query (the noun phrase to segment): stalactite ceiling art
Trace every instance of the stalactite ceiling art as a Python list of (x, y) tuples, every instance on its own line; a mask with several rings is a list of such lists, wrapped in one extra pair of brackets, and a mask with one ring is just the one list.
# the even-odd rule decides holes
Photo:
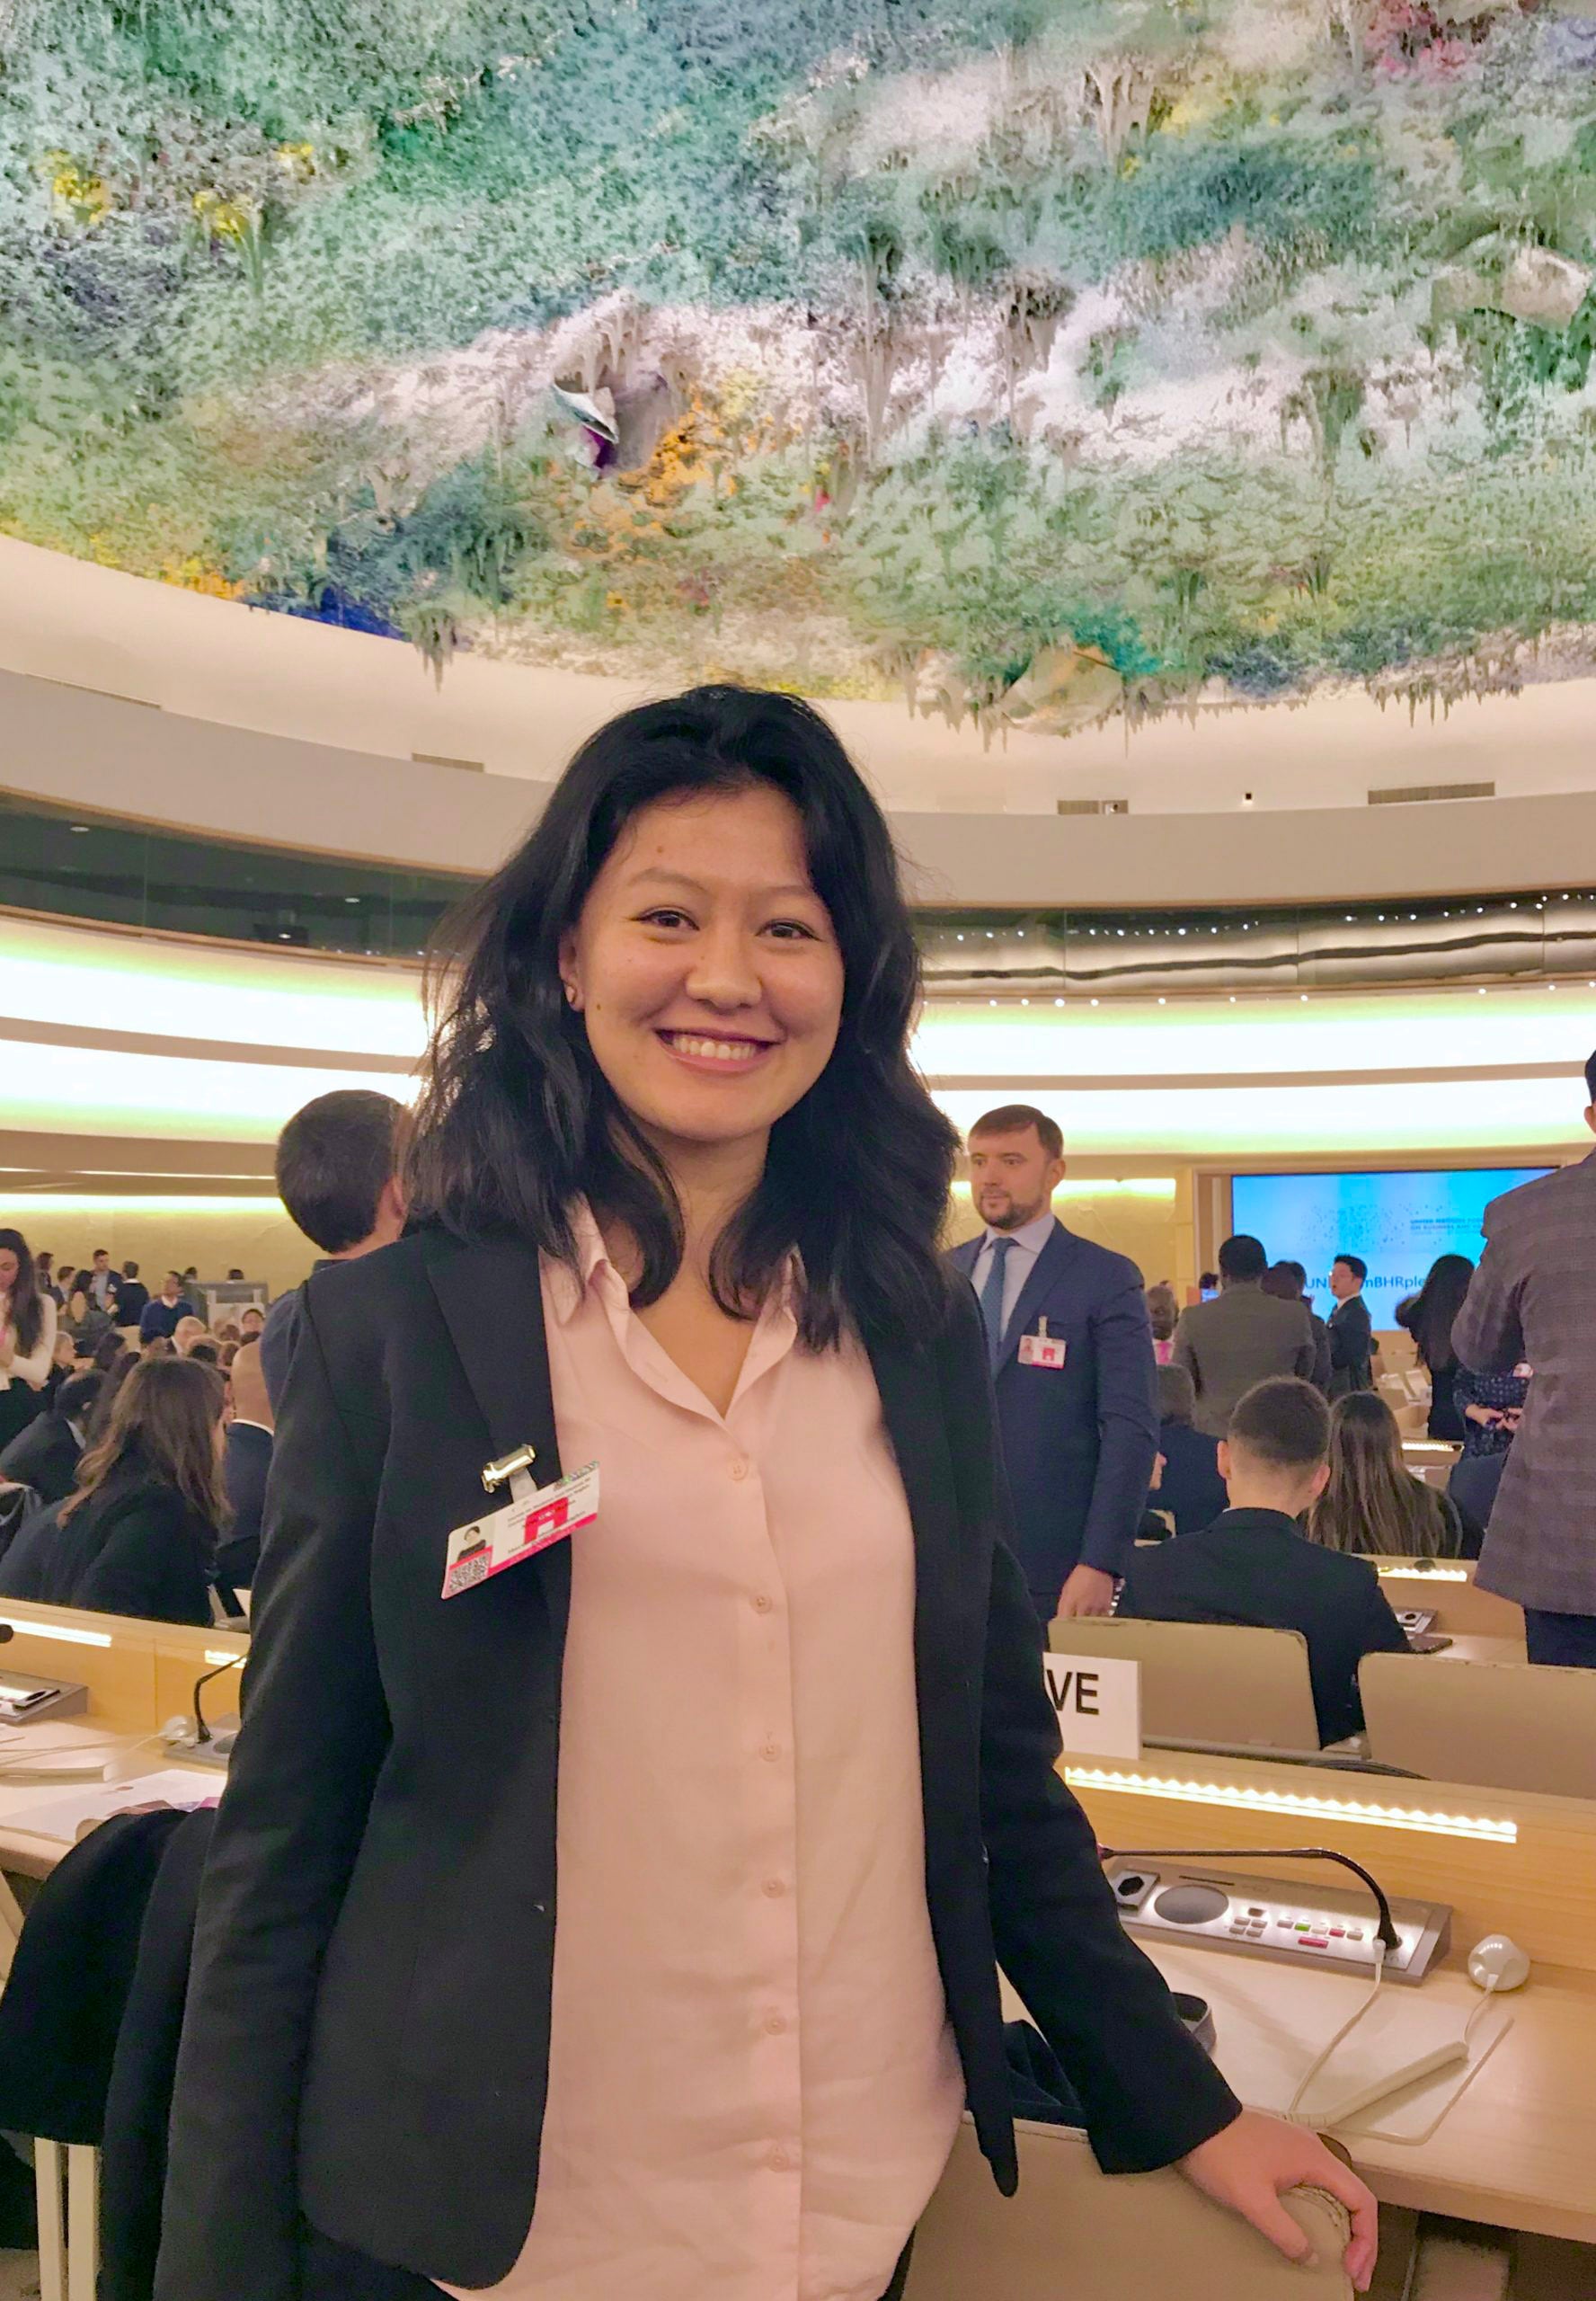
[(1596, 651), (1596, 0), (0, 0), (0, 524), (17, 536), (127, 570), (413, 642), (442, 670), (453, 650), (647, 677), (738, 676), (827, 696), (892, 696), (995, 733), (1051, 733), (1212, 700), (1299, 699), (1348, 680), (1413, 701), (1587, 672)]

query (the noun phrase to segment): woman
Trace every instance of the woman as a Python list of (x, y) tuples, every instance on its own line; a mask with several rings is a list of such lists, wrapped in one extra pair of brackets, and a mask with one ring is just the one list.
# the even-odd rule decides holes
[(1378, 1392), (1353, 1392), (1335, 1400), (1331, 1412), (1330, 1481), (1307, 1515), (1309, 1538), (1331, 1549), (1372, 1556), (1447, 1558), (1477, 1554), (1477, 1538), (1471, 1546), (1454, 1503), (1409, 1473), (1402, 1454), (1401, 1435), (1393, 1412)]
[(79, 1460), (75, 1490), (65, 1501), (27, 1523), (0, 1565), (0, 1595), (158, 1621), (209, 1625), (217, 1537), (228, 1515), (220, 1466), (224, 1384), (216, 1370), (169, 1359), (139, 1364), (118, 1391), (104, 1435)]
[(40, 1293), (33, 1259), (23, 1235), (13, 1229), (0, 1229), (0, 1452), (32, 1419), (54, 1364), (57, 1331), (57, 1308), (52, 1296)]
[(1456, 1371), (1453, 1396), (1462, 1419), (1464, 1446), (1449, 1479), (1448, 1494), (1462, 1515), (1472, 1518), (1483, 1529), (1488, 1526), (1503, 1467), (1518, 1429), (1529, 1391), (1530, 1370), (1523, 1365), (1506, 1374), (1477, 1374), (1460, 1364)]
[(197, 1316), (191, 1314), (179, 1319), (173, 1329), (172, 1338), (174, 1349), (179, 1356), (187, 1356), (195, 1346), (210, 1338), (204, 1320)]
[(1154, 1343), (1155, 1361), (1159, 1365), (1169, 1364), (1173, 1353), (1173, 1338), (1179, 1314), (1179, 1308), (1173, 1286), (1167, 1282), (1160, 1282), (1146, 1289), (1146, 1301)]
[(1460, 1441), (1465, 1434), (1461, 1416), (1453, 1395), (1459, 1363), (1451, 1343), (1452, 1326), (1467, 1294), (1475, 1265), (1461, 1254), (1445, 1254), (1435, 1259), (1418, 1295), (1400, 1304), (1396, 1319), (1413, 1337), (1419, 1361), (1430, 1374), (1432, 1395), (1427, 1430), (1432, 1440)]
[[(937, 1258), (956, 1140), (908, 1063), (917, 964), (885, 822), (824, 721), (793, 699), (713, 687), (623, 715), (581, 747), (528, 840), (471, 902), (452, 935), (453, 991), (434, 1041), (410, 1161), (411, 1234), (310, 1281), (278, 1426), (247, 1702), (202, 1900), (174, 2110), (158, 2301), (421, 2301), (443, 2288), (583, 2301), (877, 2301), (940, 2173), (967, 2097), (1001, 2184), (1015, 2177), (995, 1955), (1064, 2059), (1111, 2166), (1172, 2162), (1287, 2243), (1275, 2191), (1308, 2173), (1354, 2205), (1353, 2274), (1373, 2260), (1368, 2194), (1308, 2137), (1244, 2112), (1178, 2030), (1163, 1985), (1119, 1928), (1086, 1821), (1053, 1771), (1059, 1744), (1026, 1591), (999, 1532), (990, 1388), (974, 1295)], [(561, 1528), (567, 1535), (488, 1576), (501, 1543)]]

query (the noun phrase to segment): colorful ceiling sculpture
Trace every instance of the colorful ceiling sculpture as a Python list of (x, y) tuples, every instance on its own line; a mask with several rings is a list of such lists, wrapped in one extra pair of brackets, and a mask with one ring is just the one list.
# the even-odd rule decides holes
[(1596, 646), (1596, 0), (0, 0), (0, 524), (21, 537), (148, 575), (413, 641), (441, 667), (454, 648), (661, 680), (731, 674), (830, 696), (891, 696), (996, 730), (1050, 733), (1210, 699), (1297, 699), (1345, 680), (1412, 700), (1590, 671)]

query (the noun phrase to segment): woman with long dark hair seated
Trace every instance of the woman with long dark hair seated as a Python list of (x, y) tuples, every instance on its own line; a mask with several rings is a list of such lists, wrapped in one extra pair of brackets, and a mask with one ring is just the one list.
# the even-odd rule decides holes
[(1464, 1518), (1451, 1497), (1428, 1486), (1408, 1470), (1403, 1456), (1400, 1429), (1391, 1409), (1379, 1392), (1352, 1392), (1335, 1401), (1332, 1410), (1328, 1484), (1308, 1513), (1306, 1529), (1311, 1539), (1330, 1549), (1368, 1556), (1446, 1558), (1479, 1555), (1479, 1528)]
[(0, 1449), (9, 1444), (35, 1417), (53, 1365), (58, 1315), (53, 1293), (40, 1290), (32, 1255), (22, 1232), (0, 1228)]
[(1435, 1259), (1418, 1294), (1398, 1306), (1396, 1318), (1413, 1337), (1418, 1360), (1429, 1373), (1432, 1395), (1426, 1431), (1432, 1439), (1460, 1442), (1465, 1435), (1461, 1412), (1453, 1397), (1459, 1362), (1451, 1342), (1452, 1327), (1467, 1293), (1475, 1266), (1467, 1257), (1450, 1252)]
[(1372, 2199), (1311, 2136), (1242, 2111), (1120, 1924), (1086, 1820), (1062, 1782), (1034, 1613), (1005, 1530), (986, 1350), (974, 1293), (938, 1261), (957, 1139), (909, 1062), (918, 964), (886, 823), (824, 720), (794, 699), (713, 687), (625, 714), (581, 747), (531, 834), (459, 919), (409, 1160), (410, 1235), (312, 1276), (278, 1420), (244, 1717), (206, 1877), (173, 2119), (159, 2301), (422, 2301), (440, 2286), (522, 2301), (872, 2301), (901, 2291), (906, 2245), (969, 2105), (1001, 2186), (1016, 2179), (997, 1959), (1066, 2066), (1111, 2170), (1172, 2163), (1295, 2252), (1276, 2191), (1306, 2178), (1352, 2201), (1353, 2274), (1372, 2261)]
[(225, 1386), (216, 1370), (174, 1359), (139, 1362), (119, 1389), (104, 1433), (78, 1462), (75, 1490), (62, 1502), (27, 1522), (0, 1564), (0, 1595), (200, 1626), (211, 1623), (216, 1542), (228, 1513), (219, 1462)]

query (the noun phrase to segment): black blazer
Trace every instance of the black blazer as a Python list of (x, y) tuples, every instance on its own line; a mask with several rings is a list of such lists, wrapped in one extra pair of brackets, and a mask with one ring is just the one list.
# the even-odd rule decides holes
[[(310, 1279), (276, 1435), (244, 1711), (205, 1883), (174, 2108), (158, 2301), (291, 2301), (298, 2210), (331, 2238), (421, 2274), (473, 2288), (499, 2282), (516, 2261), (533, 2216), (547, 2064), (555, 1902), (555, 1784), (570, 1554), (562, 1543), (447, 1604), (440, 1597), (448, 1532), (482, 1509), (483, 1461), (530, 1439), (543, 1481), (560, 1474), (535, 1252), (518, 1242), (466, 1245), (428, 1230)], [(1040, 1636), (1018, 1568), (998, 1538), (1005, 1510), (978, 1307), (961, 1281), (943, 1331), (872, 1354), (913, 1521), (917, 1568), (915, 1637), (929, 1914), (979, 2138), (1006, 2190), (1017, 2181), (996, 1967), (999, 1959), (1080, 2092), (1099, 2157), (1111, 2171), (1148, 2168), (1181, 2156), (1236, 2115), (1234, 2097), (1179, 2024), (1162, 1979), (1122, 1931), (1086, 1817), (1056, 1773), (1058, 1724), (1041, 1677)]]
[(1373, 1346), (1371, 1318), (1367, 1305), (1361, 1293), (1336, 1303), (1327, 1324), (1332, 1369), (1328, 1394), (1333, 1399), (1372, 1387), (1371, 1356)]
[(1335, 1741), (1361, 1729), (1363, 1720), (1356, 1678), (1358, 1665), (1367, 1651), (1406, 1651), (1406, 1639), (1367, 1560), (1321, 1547), (1308, 1539), (1287, 1515), (1268, 1509), (1229, 1509), (1204, 1531), (1133, 1555), (1117, 1612), (1146, 1619), (1228, 1623), (1299, 1630), (1305, 1637), (1321, 1743)]
[(66, 1417), (53, 1408), (38, 1415), (0, 1452), (0, 1474), (22, 1485), (31, 1486), (45, 1503), (58, 1503), (72, 1491), (81, 1445)]
[(219, 1578), (231, 1586), (250, 1586), (258, 1563), (266, 1486), (273, 1452), (272, 1433), (260, 1425), (236, 1420), (228, 1426), (223, 1470), (233, 1518), (227, 1535), (218, 1551), (217, 1563)]
[(0, 1595), (49, 1604), (200, 1626), (210, 1624), (215, 1532), (178, 1491), (127, 1467), (112, 1475), (61, 1524), (59, 1504), (28, 1519), (0, 1563)]

